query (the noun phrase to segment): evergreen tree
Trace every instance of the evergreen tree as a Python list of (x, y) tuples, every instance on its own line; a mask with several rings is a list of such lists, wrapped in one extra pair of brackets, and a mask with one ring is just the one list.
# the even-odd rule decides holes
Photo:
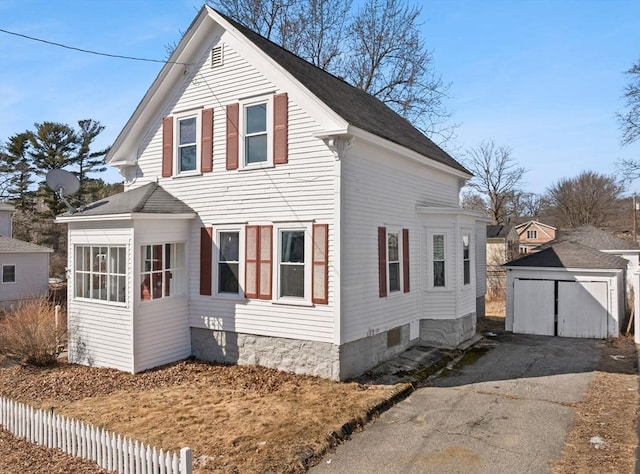
[(94, 140), (105, 128), (99, 121), (95, 121), (91, 119), (78, 120), (79, 131), (77, 132), (78, 144), (77, 152), (74, 159), (74, 163), (78, 169), (77, 174), (80, 184), (80, 190), (79, 195), (84, 196), (87, 191), (86, 187), (87, 173), (93, 173), (104, 172), (106, 169), (104, 158), (109, 148), (97, 151), (91, 151), (91, 145)]
[(30, 188), (34, 181), (34, 171), (29, 154), (30, 142), (30, 134), (27, 132), (22, 132), (14, 135), (10, 137), (0, 153), (0, 177), (2, 190), (1, 197), (13, 203), (17, 209), (22, 210), (32, 209), (33, 205), (33, 192)]

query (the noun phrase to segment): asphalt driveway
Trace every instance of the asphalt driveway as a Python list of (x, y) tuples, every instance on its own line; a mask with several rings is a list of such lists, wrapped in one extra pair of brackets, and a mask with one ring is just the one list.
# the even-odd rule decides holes
[(598, 340), (521, 335), (504, 333), (495, 338), (495, 345), (475, 361), (461, 367), (451, 375), (437, 380), (432, 387), (421, 388), (382, 415), (372, 424), (330, 453), (313, 469), (312, 473), (475, 473), (548, 473), (553, 461), (560, 457), (565, 438), (573, 423), (573, 404), (581, 400), (589, 384), (600, 354)]

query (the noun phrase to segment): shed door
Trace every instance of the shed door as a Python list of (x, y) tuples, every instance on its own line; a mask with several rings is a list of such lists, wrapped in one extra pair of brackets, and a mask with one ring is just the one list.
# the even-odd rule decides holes
[(554, 335), (555, 310), (555, 289), (554, 281), (544, 280), (526, 280), (514, 279), (514, 313), (513, 332), (523, 334)]
[(607, 282), (574, 282), (560, 281), (558, 289), (558, 335), (566, 337), (597, 338), (607, 338), (608, 293)]

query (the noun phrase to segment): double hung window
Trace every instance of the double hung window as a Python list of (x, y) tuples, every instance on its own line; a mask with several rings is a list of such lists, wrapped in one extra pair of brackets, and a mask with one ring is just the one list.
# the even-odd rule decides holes
[(249, 166), (256, 164), (265, 163), (269, 160), (268, 145), (269, 142), (268, 137), (267, 102), (257, 104), (247, 105), (244, 108), (245, 127), (244, 128), (244, 143), (245, 165)]
[(126, 299), (126, 246), (100, 246), (79, 245), (75, 247), (74, 278), (74, 297), (103, 301), (124, 303)]
[(180, 173), (197, 170), (197, 145), (198, 141), (197, 124), (197, 116), (189, 116), (177, 119), (177, 168), (177, 172)]
[(217, 293), (223, 295), (238, 295), (240, 291), (239, 279), (240, 263), (240, 232), (232, 230), (228, 231), (219, 231), (217, 235), (218, 251), (217, 265), (218, 271), (217, 280)]
[(464, 234), (462, 239), (463, 247), (463, 284), (466, 285), (470, 284), (471, 278), (471, 271), (470, 248), (470, 234)]
[(433, 234), (432, 239), (433, 279), (433, 287), (446, 287), (446, 273), (445, 275), (446, 265), (445, 236), (444, 234)]
[(389, 232), (387, 235), (387, 251), (388, 273), (388, 285), (390, 294), (401, 290), (401, 264), (400, 259), (399, 236), (398, 232)]
[(279, 274), (279, 297), (284, 298), (290, 297), (297, 298), (305, 298), (306, 278), (306, 268), (305, 229), (300, 229), (290, 230), (280, 230)]

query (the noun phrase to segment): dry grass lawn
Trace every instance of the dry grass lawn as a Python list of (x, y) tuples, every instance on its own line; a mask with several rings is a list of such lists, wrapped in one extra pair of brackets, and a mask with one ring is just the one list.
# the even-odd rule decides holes
[(224, 472), (302, 472), (311, 455), (322, 452), (346, 422), (364, 423), (371, 408), (389, 397), (395, 388), (390, 386), (368, 386), (355, 383), (338, 383), (318, 378), (284, 373), (269, 369), (256, 367), (224, 366), (188, 361), (138, 375), (133, 375), (106, 369), (89, 368), (65, 364), (49, 369), (14, 367), (0, 369), (0, 394), (46, 409), (53, 407), (55, 411), (99, 426), (166, 450), (175, 450), (187, 446), (193, 449), (195, 473)]

